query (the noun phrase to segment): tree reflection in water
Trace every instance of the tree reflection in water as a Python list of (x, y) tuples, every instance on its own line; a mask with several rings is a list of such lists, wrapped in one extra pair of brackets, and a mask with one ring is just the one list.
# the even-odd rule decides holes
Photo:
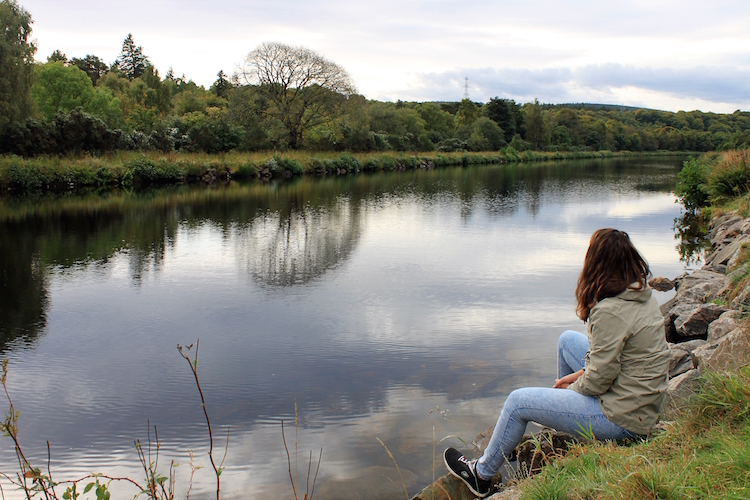
[(707, 225), (709, 221), (701, 214), (687, 211), (680, 217), (675, 219), (673, 227), (675, 231), (675, 239), (679, 241), (676, 247), (680, 256), (680, 260), (689, 266), (699, 264), (706, 256), (706, 251), (711, 247), (710, 242), (706, 236), (708, 231)]
[(340, 264), (347, 259), (356, 246), (361, 234), (362, 219), (359, 206), (350, 203), (348, 199), (340, 199), (336, 204), (314, 208), (307, 206), (301, 208), (293, 206), (287, 213), (269, 212), (251, 222), (250, 227), (244, 228), (238, 236), (237, 258), (259, 286), (279, 286), (286, 287), (309, 283)]
[(4, 353), (11, 345), (22, 346), (32, 343), (46, 325), (46, 311), (48, 303), (48, 293), (46, 288), (45, 269), (40, 263), (32, 240), (22, 236), (25, 232), (23, 224), (0, 224), (0, 353)]

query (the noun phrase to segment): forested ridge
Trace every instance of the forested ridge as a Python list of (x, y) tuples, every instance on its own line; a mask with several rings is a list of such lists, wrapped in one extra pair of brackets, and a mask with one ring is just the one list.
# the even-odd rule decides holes
[(467, 99), (457, 102), (383, 102), (360, 96), (346, 70), (308, 49), (267, 42), (249, 53), (243, 65), (229, 76), (222, 70), (208, 89), (169, 69), (163, 76), (150, 62), (145, 50), (128, 34), (117, 59), (109, 64), (93, 54), (72, 57), (55, 50), (44, 63), (35, 61), (36, 48), (31, 39), (31, 15), (14, 0), (1, 0), (0, 15), (6, 28), (0, 42), (0, 153), (28, 156), (122, 150), (184, 151), (214, 153), (231, 151), (290, 150), (367, 152), (372, 151), (497, 151), (509, 147), (516, 151), (705, 151), (744, 148), (750, 143), (750, 113), (739, 111), (729, 114), (688, 111), (671, 112), (612, 105), (520, 103), (499, 96), (481, 104)]

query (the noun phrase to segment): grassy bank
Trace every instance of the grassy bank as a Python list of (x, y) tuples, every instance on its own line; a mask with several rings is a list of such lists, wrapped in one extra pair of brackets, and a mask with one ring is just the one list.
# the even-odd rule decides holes
[(475, 153), (419, 153), (409, 154), (393, 152), (352, 154), (348, 153), (314, 153), (299, 151), (281, 153), (271, 152), (210, 154), (192, 153), (130, 153), (120, 152), (102, 156), (36, 157), (26, 159), (16, 156), (0, 156), (0, 189), (21, 193), (39, 191), (66, 191), (84, 188), (109, 189), (120, 187), (137, 188), (152, 185), (205, 182), (212, 182), (223, 179), (250, 179), (307, 175), (337, 175), (366, 172), (533, 161), (620, 157), (642, 155), (667, 155), (684, 154), (671, 152), (641, 153), (599, 151), (593, 152), (542, 152), (526, 151), (519, 153), (510, 147), (497, 152)]
[(732, 375), (707, 374), (702, 378), (702, 390), (691, 402), (684, 414), (662, 433), (648, 440), (627, 446), (599, 443), (574, 447), (568, 456), (554, 462), (539, 474), (520, 483), (521, 498), (531, 500), (568, 499), (733, 499), (750, 498), (750, 376), (750, 366)]

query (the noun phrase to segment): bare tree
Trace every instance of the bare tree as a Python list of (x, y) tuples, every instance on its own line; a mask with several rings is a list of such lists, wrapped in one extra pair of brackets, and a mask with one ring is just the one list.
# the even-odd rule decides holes
[(291, 148), (299, 147), (303, 133), (310, 128), (322, 124), (333, 116), (344, 100), (357, 91), (346, 70), (313, 51), (303, 47), (290, 46), (279, 43), (263, 43), (247, 55), (243, 64), (237, 71), (237, 76), (247, 84), (259, 86), (259, 90), (269, 103), (264, 110), (267, 116), (279, 119), (288, 132), (288, 143)]

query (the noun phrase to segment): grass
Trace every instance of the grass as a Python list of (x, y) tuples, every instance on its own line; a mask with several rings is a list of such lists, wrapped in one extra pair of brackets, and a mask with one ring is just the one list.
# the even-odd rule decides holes
[(40, 156), (26, 159), (11, 155), (0, 156), (0, 189), (18, 192), (67, 191), (85, 188), (110, 189), (117, 187), (138, 188), (154, 185), (212, 181), (216, 179), (250, 179), (262, 177), (289, 177), (303, 175), (337, 175), (363, 171), (377, 171), (551, 160), (605, 158), (643, 154), (677, 154), (672, 152), (640, 153), (599, 151), (593, 152), (517, 152), (510, 147), (496, 152), (410, 153), (397, 152), (353, 153), (290, 151), (281, 153), (274, 151), (213, 154), (200, 153), (118, 152), (97, 156)]
[(519, 482), (521, 498), (526, 500), (561, 499), (733, 499), (750, 498), (750, 376), (750, 367), (746, 367), (731, 375), (705, 374), (701, 380), (702, 388), (690, 402), (686, 413), (663, 432), (650, 439), (623, 446), (610, 443), (575, 444), (566, 457), (557, 460), (538, 475)]

